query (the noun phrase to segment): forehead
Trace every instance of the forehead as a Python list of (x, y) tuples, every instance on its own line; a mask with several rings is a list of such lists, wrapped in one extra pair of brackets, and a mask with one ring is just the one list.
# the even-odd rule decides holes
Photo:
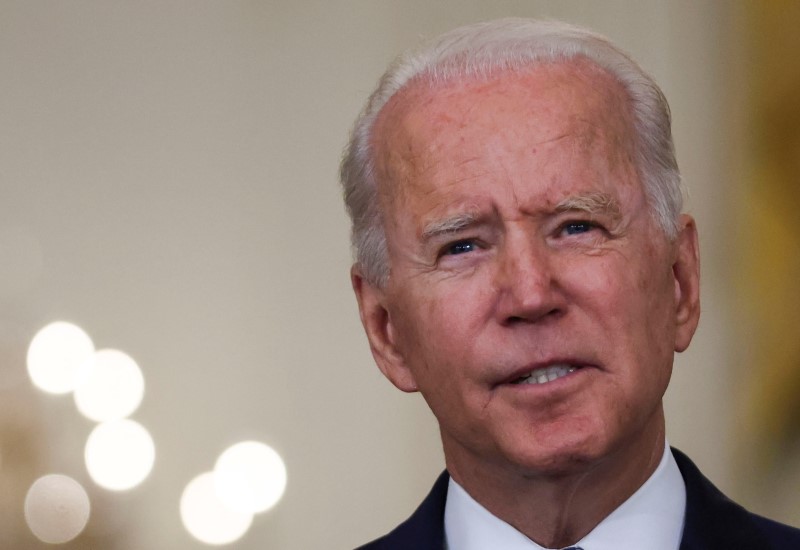
[(508, 166), (492, 166), (493, 162), (522, 165), (508, 160), (515, 156), (533, 156), (544, 151), (558, 150), (558, 156), (591, 152), (595, 157), (599, 152), (610, 165), (631, 160), (632, 119), (625, 90), (611, 75), (587, 60), (577, 58), (567, 61), (543, 63), (521, 70), (501, 70), (488, 77), (463, 77), (439, 83), (421, 77), (396, 94), (383, 109), (376, 122), (373, 141), (381, 202), (393, 201), (402, 195), (428, 193), (440, 174), (466, 173), (465, 163), (477, 170), (505, 170)]

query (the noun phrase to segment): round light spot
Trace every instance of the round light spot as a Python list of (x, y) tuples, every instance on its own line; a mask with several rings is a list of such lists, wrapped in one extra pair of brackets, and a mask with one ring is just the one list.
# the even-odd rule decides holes
[(125, 419), (107, 422), (97, 426), (89, 436), (85, 449), (85, 463), (90, 476), (99, 486), (111, 490), (128, 490), (140, 484), (148, 475), (152, 469), (155, 456), (154, 442), (147, 430), (135, 421)]
[(54, 544), (64, 543), (73, 539), (81, 533), (88, 521), (90, 513), (90, 502), (87, 493), (79, 483), (70, 477), (58, 474), (52, 474), (40, 478), (33, 483), (27, 493), (24, 505), (24, 512), (27, 524), (35, 536), (44, 542)]
[(180, 513), (184, 526), (190, 534), (201, 542), (212, 545), (222, 545), (231, 543), (241, 538), (248, 530), (252, 522), (252, 514), (244, 513), (229, 509), (219, 498), (216, 491), (212, 472), (206, 472), (193, 479), (187, 486), (182, 495), (180, 503)]
[(96, 351), (87, 362), (83, 379), (75, 390), (74, 395), (76, 406), (81, 413), (91, 420), (98, 422), (120, 419), (128, 416), (136, 410), (141, 402), (144, 391), (144, 379), (140, 368), (132, 358), (120, 351), (109, 349)]
[(80, 381), (84, 364), (94, 351), (94, 346), (89, 336), (80, 328), (76, 325), (64, 322), (54, 322), (41, 329), (33, 338), (28, 349), (27, 360), (28, 371), (34, 385), (47, 392), (57, 394), (61, 394), (73, 391)]
[(287, 479), (286, 469), (283, 461), (276, 451), (265, 444), (253, 441), (247, 441), (233, 445), (221, 454), (215, 465), (214, 472), (215, 483), (221, 500), (231, 509), (246, 513), (258, 513), (268, 510), (279, 501), (285, 490)]

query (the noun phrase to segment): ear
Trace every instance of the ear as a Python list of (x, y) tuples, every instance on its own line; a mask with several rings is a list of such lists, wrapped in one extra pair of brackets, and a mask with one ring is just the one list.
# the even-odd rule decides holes
[(700, 312), (699, 284), (700, 276), (699, 248), (697, 231), (695, 221), (691, 216), (684, 214), (680, 218), (678, 235), (675, 242), (676, 254), (672, 268), (675, 286), (676, 327), (675, 342), (675, 351), (682, 352), (688, 347), (698, 325)]
[(368, 339), (373, 356), (380, 370), (396, 387), (405, 392), (417, 392), (418, 388), (414, 377), (397, 345), (393, 323), (386, 305), (386, 291), (375, 286), (365, 279), (358, 264), (354, 264), (351, 269), (351, 281), (358, 303), (360, 318)]

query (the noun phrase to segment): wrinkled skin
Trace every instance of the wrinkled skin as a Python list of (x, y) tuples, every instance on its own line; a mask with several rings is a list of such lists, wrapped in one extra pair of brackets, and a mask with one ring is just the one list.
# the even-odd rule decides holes
[[(697, 236), (693, 219), (683, 215), (678, 236), (669, 240), (654, 220), (632, 159), (631, 119), (624, 91), (609, 75), (581, 59), (478, 80), (462, 79), (443, 84), (415, 83), (398, 93), (381, 112), (376, 128), (375, 147), (391, 275), (383, 289), (367, 283), (355, 265), (352, 275), (362, 318), (376, 361), (385, 375), (402, 391), (420, 391), (439, 421), (447, 465), (454, 478), (484, 506), (537, 541), (554, 545), (576, 541), (627, 497), (653, 472), (663, 452), (664, 430), (662, 399), (670, 378), (674, 353), (688, 347), (699, 317)], [(565, 363), (577, 369), (562, 378), (540, 385), (512, 383), (536, 368)], [(531, 521), (529, 511), (545, 496), (549, 506)], [(593, 504), (575, 504), (576, 497), (591, 495)]]

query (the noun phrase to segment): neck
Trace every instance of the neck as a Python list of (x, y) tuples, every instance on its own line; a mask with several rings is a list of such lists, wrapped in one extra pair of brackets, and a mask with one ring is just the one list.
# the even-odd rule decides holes
[(635, 492), (655, 471), (663, 455), (665, 433), (662, 413), (659, 420), (653, 428), (638, 436), (636, 441), (619, 444), (614, 452), (576, 466), (542, 472), (509, 464), (491, 463), (464, 452), (452, 452), (454, 443), (443, 436), (447, 467), (452, 477), (478, 502), (491, 513), (512, 526), (538, 544), (548, 548), (558, 548), (574, 544), (585, 536)]

